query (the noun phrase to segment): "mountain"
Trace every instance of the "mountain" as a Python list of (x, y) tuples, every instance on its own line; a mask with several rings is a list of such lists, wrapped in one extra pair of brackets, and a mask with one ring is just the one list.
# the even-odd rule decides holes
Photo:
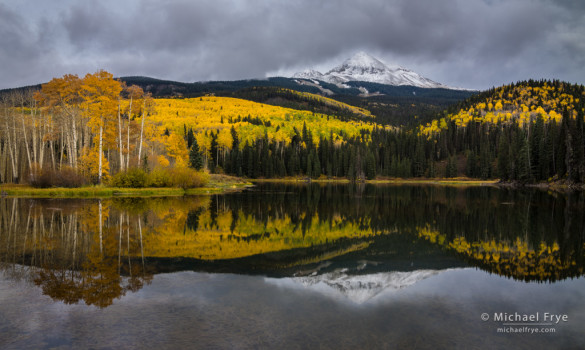
[(350, 275), (344, 269), (324, 274), (304, 277), (293, 277), (291, 280), (302, 285), (303, 287), (311, 289), (332, 297), (342, 296), (357, 304), (362, 304), (375, 297), (385, 291), (397, 291), (411, 286), (421, 281), (447, 270), (419, 270), (403, 272), (399, 271), (360, 275)]
[(396, 86), (412, 86), (424, 88), (436, 88), (455, 89), (424, 77), (413, 71), (399, 66), (387, 65), (376, 58), (364, 52), (359, 52), (345, 61), (340, 65), (323, 74), (315, 70), (307, 70), (294, 74), (293, 78), (314, 80), (318, 80), (338, 85), (338, 86), (349, 87), (346, 83), (352, 81), (361, 81)]

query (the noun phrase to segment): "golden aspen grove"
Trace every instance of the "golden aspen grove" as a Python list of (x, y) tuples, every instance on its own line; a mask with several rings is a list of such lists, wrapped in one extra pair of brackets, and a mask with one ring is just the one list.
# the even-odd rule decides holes
[[(122, 83), (104, 70), (80, 78), (72, 74), (53, 79), (36, 91), (22, 89), (2, 94), (0, 177), (1, 183), (28, 183), (38, 187), (66, 186), (73, 187), (88, 184), (105, 183), (118, 187), (197, 187), (207, 182), (207, 172), (251, 178), (276, 178), (293, 177), (362, 180), (397, 178), (450, 178), (464, 176), (468, 178), (491, 179), (517, 183), (560, 182), (576, 185), (585, 183), (585, 131), (583, 127), (585, 93), (583, 86), (556, 81), (525, 81), (481, 92), (447, 108), (430, 122), (409, 127), (400, 127), (379, 123), (370, 111), (331, 98), (284, 88), (246, 88), (240, 95), (284, 102), (289, 98), (296, 109), (246, 99), (210, 94), (187, 98), (153, 98), (139, 86)], [(338, 111), (340, 116), (325, 113)]]
[[(345, 139), (359, 137), (364, 130), (371, 131), (376, 125), (370, 122), (343, 121), (328, 115), (268, 105), (240, 99), (210, 96), (184, 99), (154, 99), (137, 86), (127, 86), (117, 80), (108, 72), (100, 71), (81, 78), (71, 74), (53, 79), (36, 92), (29, 90), (3, 94), (2, 107), (3, 140), (1, 182), (26, 182), (42, 186), (59, 185), (73, 186), (108, 181), (115, 174), (140, 167), (146, 170), (172, 168), (189, 168), (189, 150), (187, 129), (193, 132), (206, 165), (219, 155), (225, 156), (234, 147), (234, 127), (239, 138), (239, 149), (264, 137), (284, 146), (290, 144), (293, 137), (309, 125), (312, 133), (310, 139), (302, 141), (318, 146), (320, 140), (331, 140), (338, 148)], [(368, 111), (316, 95), (297, 93), (301, 96), (370, 116)], [(68, 184), (58, 183), (61, 174), (71, 178)], [(212, 154), (212, 139), (216, 136), (217, 150)]]

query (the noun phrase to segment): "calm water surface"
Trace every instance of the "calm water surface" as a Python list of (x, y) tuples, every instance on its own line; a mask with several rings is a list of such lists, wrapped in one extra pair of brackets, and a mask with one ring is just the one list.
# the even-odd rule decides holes
[(240, 193), (215, 196), (174, 198), (85, 200), (0, 199), (0, 349), (38, 348), (243, 348), (317, 348), (494, 349), (585, 348), (585, 281), (583, 277), (585, 253), (585, 197), (582, 193), (554, 194), (541, 191), (520, 191), (485, 187), (467, 188), (400, 186), (310, 185), (262, 185)]

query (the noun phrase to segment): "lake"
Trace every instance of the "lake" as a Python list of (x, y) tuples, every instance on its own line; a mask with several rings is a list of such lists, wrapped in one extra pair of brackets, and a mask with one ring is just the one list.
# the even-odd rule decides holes
[(535, 189), (503, 189), (495, 187), (471, 187), (313, 184), (263, 184), (240, 192), (221, 195), (154, 198), (71, 199), (1, 198), (0, 208), (0, 348), (102, 349), (185, 348), (208, 349), (314, 348), (333, 349), (380, 348), (417, 349), (494, 349), (585, 348), (585, 194), (578, 192), (564, 194)]

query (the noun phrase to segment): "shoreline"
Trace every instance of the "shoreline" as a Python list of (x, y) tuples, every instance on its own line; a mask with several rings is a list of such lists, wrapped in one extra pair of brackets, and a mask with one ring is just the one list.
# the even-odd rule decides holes
[[(430, 185), (453, 186), (499, 186), (499, 180), (483, 180), (464, 178), (453, 178), (451, 179), (437, 178), (377, 178), (376, 179), (355, 181), (355, 183), (364, 184), (369, 184), (382, 185), (386, 184), (393, 185)], [(288, 178), (270, 179), (249, 179), (250, 182), (255, 183), (313, 183), (328, 184), (326, 183), (346, 184), (353, 183), (349, 179), (343, 178), (325, 178), (311, 179), (296, 177), (286, 177)]]
[(156, 188), (152, 187), (142, 188), (127, 188), (103, 186), (98, 185), (72, 188), (53, 187), (51, 188), (35, 188), (29, 185), (15, 184), (0, 184), (0, 189), (1, 197), (40, 198), (103, 198), (126, 197), (157, 197), (219, 194), (232, 192), (242, 190), (253, 185), (250, 181), (238, 178), (220, 175), (214, 176), (212, 175), (209, 183), (202, 187), (185, 189), (176, 187), (164, 187)]
[[(2, 197), (43, 198), (98, 198), (121, 197), (155, 197), (220, 194), (239, 191), (257, 184), (266, 183), (301, 184), (315, 183), (320, 184), (349, 184), (353, 182), (346, 178), (325, 178), (311, 179), (304, 177), (291, 177), (267, 179), (245, 179), (222, 175), (212, 175), (210, 182), (204, 187), (187, 189), (166, 187), (160, 188), (124, 188), (95, 185), (75, 188), (35, 188), (29, 185), (13, 184), (0, 184), (0, 192)], [(460, 177), (458, 178), (378, 178), (370, 180), (362, 180), (354, 182), (359, 184), (392, 185), (398, 186), (405, 185), (426, 185), (460, 187), (480, 187), (484, 186), (513, 189), (531, 188), (561, 192), (584, 190), (585, 186), (577, 184), (569, 184), (562, 182), (524, 184), (520, 183), (502, 182), (498, 179), (492, 180), (482, 180)]]

